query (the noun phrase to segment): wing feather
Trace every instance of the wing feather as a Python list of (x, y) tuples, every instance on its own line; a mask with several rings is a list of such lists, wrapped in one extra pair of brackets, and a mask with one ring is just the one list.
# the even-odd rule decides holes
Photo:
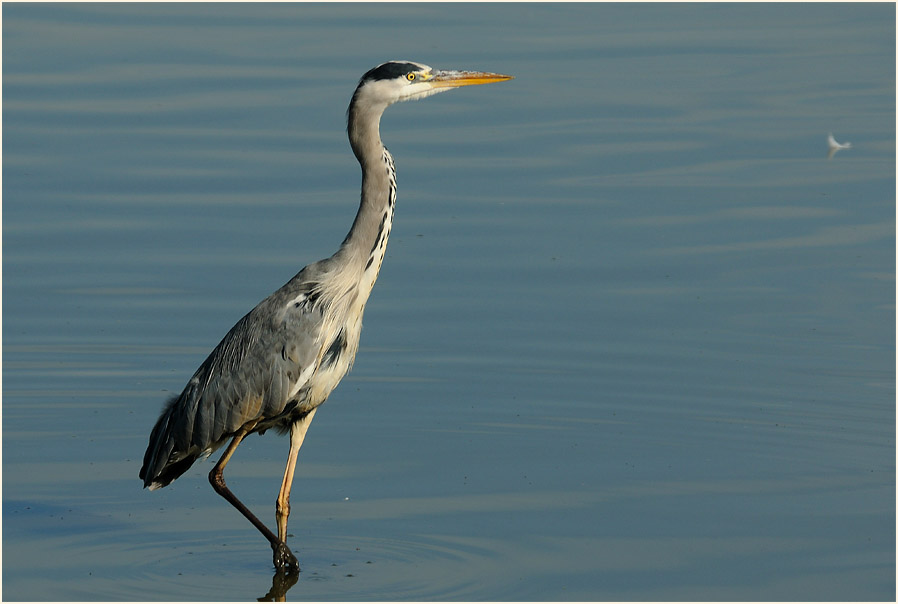
[(240, 319), (199, 367), (180, 395), (172, 398), (165, 407), (151, 434), (140, 477), (150, 489), (163, 487), (185, 472), (196, 459), (213, 451), (250, 421), (260, 424), (279, 417), (314, 375), (321, 357), (323, 314), (311, 293), (315, 285), (310, 266)]

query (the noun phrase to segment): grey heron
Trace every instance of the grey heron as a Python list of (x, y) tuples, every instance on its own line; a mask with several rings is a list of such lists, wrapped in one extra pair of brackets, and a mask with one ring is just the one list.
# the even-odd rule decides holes
[[(338, 250), (330, 257), (307, 266), (238, 321), (195, 372), (182, 392), (168, 401), (152, 431), (139, 476), (150, 490), (164, 487), (183, 474), (196, 460), (229, 443), (208, 476), (212, 487), (248, 519), (270, 542), (276, 569), (287, 572), (299, 571), (297, 560), (286, 544), (291, 489), (297, 456), (314, 414), (350, 369), (358, 349), (363, 312), (383, 260), (392, 224), (397, 188), (393, 158), (381, 141), (379, 126), (383, 111), (395, 102), (422, 98), (457, 87), (507, 81), (513, 76), (477, 71), (442, 71), (411, 61), (388, 61), (362, 75), (347, 111), (348, 139), (362, 170), (361, 199), (355, 220)], [(277, 536), (228, 489), (222, 473), (241, 441), (250, 433), (262, 433), (271, 428), (290, 434), (289, 454), (276, 505)]]

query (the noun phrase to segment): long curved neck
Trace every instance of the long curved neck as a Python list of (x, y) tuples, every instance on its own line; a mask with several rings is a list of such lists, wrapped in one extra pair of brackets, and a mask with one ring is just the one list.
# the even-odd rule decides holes
[(360, 164), (362, 174), (361, 201), (355, 220), (340, 249), (337, 253), (344, 256), (345, 263), (361, 273), (360, 293), (365, 300), (376, 280), (385, 252), (391, 228), (396, 197), (396, 176), (392, 157), (381, 142), (379, 131), (380, 118), (386, 106), (358, 103), (355, 98), (350, 106), (348, 120), (348, 132), (351, 146)]

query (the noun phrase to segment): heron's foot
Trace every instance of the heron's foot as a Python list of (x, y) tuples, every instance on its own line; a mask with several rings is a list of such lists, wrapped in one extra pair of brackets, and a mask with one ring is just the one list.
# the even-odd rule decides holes
[(275, 546), (273, 546), (273, 562), (276, 569), (280, 572), (292, 573), (300, 570), (299, 564), (296, 558), (284, 542), (280, 542)]

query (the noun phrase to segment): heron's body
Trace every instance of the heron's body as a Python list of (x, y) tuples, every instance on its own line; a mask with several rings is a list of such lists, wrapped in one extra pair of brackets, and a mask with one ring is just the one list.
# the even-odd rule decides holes
[[(507, 80), (510, 76), (478, 72), (440, 72), (423, 65), (406, 61), (384, 63), (362, 76), (347, 113), (350, 143), (362, 169), (361, 203), (353, 225), (338, 251), (331, 257), (309, 265), (255, 307), (233, 327), (194, 374), (181, 394), (169, 401), (152, 432), (139, 476), (151, 490), (164, 487), (184, 473), (197, 459), (232, 441), (209, 476), (214, 488), (248, 518), (266, 536), (275, 552), (275, 566), (279, 569), (299, 569), (295, 559), (285, 544), (290, 490), (296, 458), (311, 419), (351, 367), (358, 349), (365, 305), (379, 273), (391, 228), (397, 188), (393, 158), (380, 141), (379, 124), (384, 108), (397, 101), (421, 98), (453, 87)], [(278, 536), (273, 535), (225, 486), (222, 470), (244, 436), (271, 428), (291, 432), (290, 452), (277, 506)]]
[[(255, 307), (234, 326), (195, 373), (180, 396), (172, 399), (152, 434), (141, 476), (152, 490), (163, 487), (186, 471), (195, 460), (216, 450), (243, 427), (252, 424), (246, 433), (263, 432), (271, 427), (284, 431), (325, 401), (351, 367), (359, 345), (364, 307), (380, 270), (390, 231), (396, 196), (395, 173), (390, 155), (384, 148), (383, 174), (374, 177), (388, 182), (375, 185), (386, 192), (385, 198), (369, 197), (370, 203), (362, 204), (352, 230), (335, 255), (308, 266)], [(365, 228), (374, 223), (368, 213), (378, 216), (375, 229)]]

